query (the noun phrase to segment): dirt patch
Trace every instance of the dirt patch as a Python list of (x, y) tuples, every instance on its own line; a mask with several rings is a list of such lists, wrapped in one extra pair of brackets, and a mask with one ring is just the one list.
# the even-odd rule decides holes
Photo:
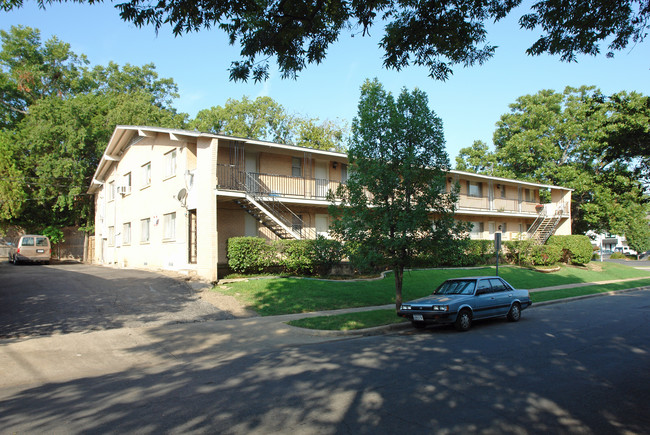
[(229, 312), (236, 318), (258, 317), (257, 313), (247, 309), (232, 296), (225, 295), (215, 291), (213, 291), (209, 288), (205, 288), (200, 291), (200, 298), (221, 310)]

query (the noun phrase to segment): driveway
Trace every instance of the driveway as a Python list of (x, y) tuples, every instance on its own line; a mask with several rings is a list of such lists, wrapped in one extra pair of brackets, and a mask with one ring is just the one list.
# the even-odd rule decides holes
[(0, 338), (18, 337), (144, 326), (171, 323), (181, 323), (234, 318), (230, 312), (220, 310), (200, 298), (199, 293), (193, 290), (184, 282), (160, 274), (138, 270), (119, 269), (82, 264), (34, 265), (23, 265), (15, 266), (3, 261), (0, 265)]

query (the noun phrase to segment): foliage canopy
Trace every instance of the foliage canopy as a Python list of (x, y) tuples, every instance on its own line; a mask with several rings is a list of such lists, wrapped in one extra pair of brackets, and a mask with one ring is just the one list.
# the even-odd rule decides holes
[[(318, 0), (260, 0), (253, 2), (238, 0), (207, 0), (199, 2), (180, 0), (153, 2), (146, 0), (131, 0), (116, 4), (122, 19), (138, 26), (153, 26), (156, 31), (164, 25), (170, 25), (175, 35), (217, 27), (227, 34), (232, 45), (239, 44), (241, 59), (231, 62), (230, 80), (266, 80), (269, 76), (269, 58), (275, 57), (282, 77), (294, 77), (309, 64), (323, 62), (330, 46), (346, 33), (352, 36), (369, 34), (373, 26), (383, 25), (384, 34), (379, 44), (384, 51), (383, 60), (386, 68), (399, 70), (409, 65), (425, 66), (434, 79), (447, 80), (455, 65), (469, 66), (486, 62), (497, 48), (487, 43), (486, 23), (499, 21), (511, 13), (521, 4), (522, 0), (425, 0), (416, 2), (405, 0), (384, 0), (378, 1), (340, 0), (325, 2)], [(563, 61), (575, 61), (578, 54), (598, 55), (601, 51), (600, 42), (608, 41), (607, 56), (645, 39), (649, 25), (650, 4), (648, 0), (586, 1), (562, 0), (540, 0), (531, 4), (519, 20), (519, 28), (540, 32), (539, 38), (526, 52), (531, 55), (547, 53), (560, 56)], [(21, 7), (24, 0), (7, 0), (2, 3), (5, 10)], [(52, 2), (72, 0), (36, 0), (43, 7)], [(92, 4), (96, 0), (74, 0)]]

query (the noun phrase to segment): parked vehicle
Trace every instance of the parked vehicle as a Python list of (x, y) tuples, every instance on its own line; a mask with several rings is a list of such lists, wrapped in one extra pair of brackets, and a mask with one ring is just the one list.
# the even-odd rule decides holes
[(49, 238), (47, 236), (39, 235), (22, 235), (16, 247), (12, 247), (9, 258), (15, 265), (21, 262), (40, 262), (49, 264), (51, 256), (51, 246)]
[(415, 328), (423, 328), (428, 324), (453, 324), (458, 331), (466, 331), (470, 328), (474, 320), (505, 316), (510, 321), (516, 322), (520, 319), (522, 310), (532, 305), (528, 290), (517, 290), (500, 277), (492, 276), (488, 277), (472, 277), (449, 279), (439, 286), (431, 295), (402, 304), (398, 312), (399, 316), (409, 319)]

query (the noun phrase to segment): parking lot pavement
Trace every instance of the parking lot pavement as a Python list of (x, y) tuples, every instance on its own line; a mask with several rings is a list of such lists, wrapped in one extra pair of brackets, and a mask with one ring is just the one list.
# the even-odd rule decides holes
[(112, 268), (82, 264), (28, 265), (15, 266), (6, 262), (1, 262), (0, 270), (0, 338), (46, 335), (173, 323), (199, 322), (209, 320), (230, 319), (234, 317), (233, 313), (220, 309), (200, 298), (199, 293), (180, 280), (148, 271)]

